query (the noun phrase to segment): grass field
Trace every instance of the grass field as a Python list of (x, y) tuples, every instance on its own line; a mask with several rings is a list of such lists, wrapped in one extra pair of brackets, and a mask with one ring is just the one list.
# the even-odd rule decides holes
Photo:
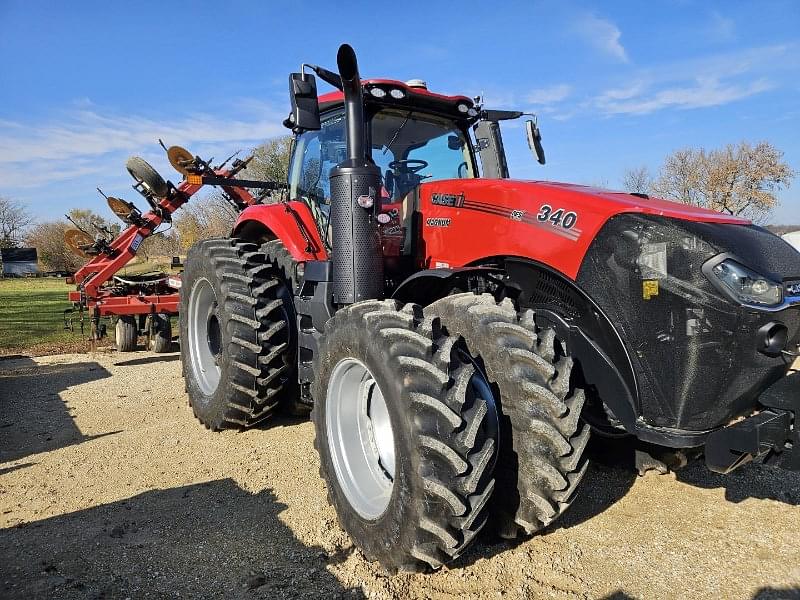
[[(74, 331), (64, 330), (64, 310), (73, 307), (67, 299), (67, 292), (76, 288), (66, 284), (63, 278), (36, 278), (6, 279), (0, 278), (0, 355), (18, 353), (24, 350), (26, 354), (38, 355), (65, 352), (81, 352), (89, 347), (87, 340), (90, 334), (90, 325), (88, 319), (84, 317), (84, 333), (81, 334), (78, 312), (73, 314)], [(118, 273), (122, 276), (154, 271), (176, 272), (180, 269), (171, 269), (170, 257), (153, 257), (149, 262), (136, 258)], [(113, 338), (113, 330), (109, 332)]]
[(72, 305), (67, 299), (67, 292), (71, 289), (62, 278), (42, 278), (40, 279), (0, 279), (0, 354), (6, 354), (14, 351), (36, 349), (47, 351), (47, 346), (57, 350), (62, 346), (74, 349), (75, 344), (84, 343), (89, 333), (87, 321), (84, 337), (77, 322), (74, 332), (64, 330), (63, 311)]

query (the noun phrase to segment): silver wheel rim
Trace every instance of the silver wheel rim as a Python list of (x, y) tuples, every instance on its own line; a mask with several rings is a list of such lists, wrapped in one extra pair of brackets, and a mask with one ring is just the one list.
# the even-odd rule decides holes
[(395, 452), (394, 437), (388, 410), (383, 394), (369, 369), (358, 359), (347, 358), (340, 361), (334, 368), (329, 381), (326, 405), (326, 428), (330, 453), (339, 485), (353, 509), (365, 519), (374, 520), (386, 510), (391, 498), (395, 473)]
[(190, 362), (194, 377), (202, 393), (206, 396), (212, 396), (220, 383), (220, 372), (219, 361), (222, 347), (221, 327), (215, 310), (217, 306), (216, 298), (212, 285), (208, 279), (203, 278), (196, 281), (191, 290), (186, 318), (188, 319), (188, 339)]

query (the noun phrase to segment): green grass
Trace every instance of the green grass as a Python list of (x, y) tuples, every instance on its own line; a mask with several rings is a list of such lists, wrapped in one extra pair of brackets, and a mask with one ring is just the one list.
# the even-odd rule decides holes
[(73, 306), (67, 299), (67, 292), (75, 287), (66, 285), (65, 280), (60, 278), (43, 278), (39, 279), (0, 279), (0, 354), (40, 346), (69, 346), (82, 341), (88, 336), (88, 322), (85, 326), (86, 335), (82, 336), (77, 321), (74, 332), (64, 330), (63, 311)]
[[(67, 299), (67, 293), (76, 287), (66, 284), (63, 278), (34, 278), (6, 279), (0, 278), (0, 355), (24, 351), (31, 354), (48, 354), (62, 352), (84, 351), (88, 346), (87, 340), (90, 334), (90, 322), (84, 314), (84, 334), (80, 329), (79, 313), (73, 313), (74, 331), (64, 330), (64, 310), (73, 307)], [(133, 275), (150, 271), (176, 272), (180, 269), (170, 269), (170, 257), (154, 257), (149, 261), (143, 261), (137, 258), (120, 270), (119, 276)], [(110, 328), (110, 321), (105, 324)], [(109, 332), (113, 338), (113, 330)]]

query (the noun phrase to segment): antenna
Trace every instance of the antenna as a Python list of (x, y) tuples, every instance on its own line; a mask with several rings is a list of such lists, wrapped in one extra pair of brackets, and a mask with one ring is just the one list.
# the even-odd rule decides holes
[(75, 226), (76, 229), (87, 235), (91, 235), (91, 234), (81, 227), (78, 224), (69, 214), (65, 214), (66, 219)]

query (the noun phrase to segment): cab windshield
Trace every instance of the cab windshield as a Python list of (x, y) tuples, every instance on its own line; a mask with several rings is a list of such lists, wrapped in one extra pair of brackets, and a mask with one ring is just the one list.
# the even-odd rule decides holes
[(371, 121), (371, 144), (373, 161), (381, 170), (386, 195), (393, 200), (400, 200), (423, 181), (474, 177), (469, 147), (463, 133), (452, 121), (409, 111), (384, 110), (376, 114)]
[[(456, 178), (473, 178), (475, 174), (468, 142), (463, 131), (450, 120), (412, 111), (391, 109), (378, 112), (370, 120), (370, 142), (372, 159), (381, 171), (383, 182), (382, 196), (389, 201), (400, 201), (422, 182)], [(323, 118), (322, 127), (319, 131), (306, 132), (297, 137), (289, 178), (291, 198), (306, 200), (323, 213), (327, 213), (330, 202), (330, 170), (346, 158), (344, 114), (341, 109)]]

